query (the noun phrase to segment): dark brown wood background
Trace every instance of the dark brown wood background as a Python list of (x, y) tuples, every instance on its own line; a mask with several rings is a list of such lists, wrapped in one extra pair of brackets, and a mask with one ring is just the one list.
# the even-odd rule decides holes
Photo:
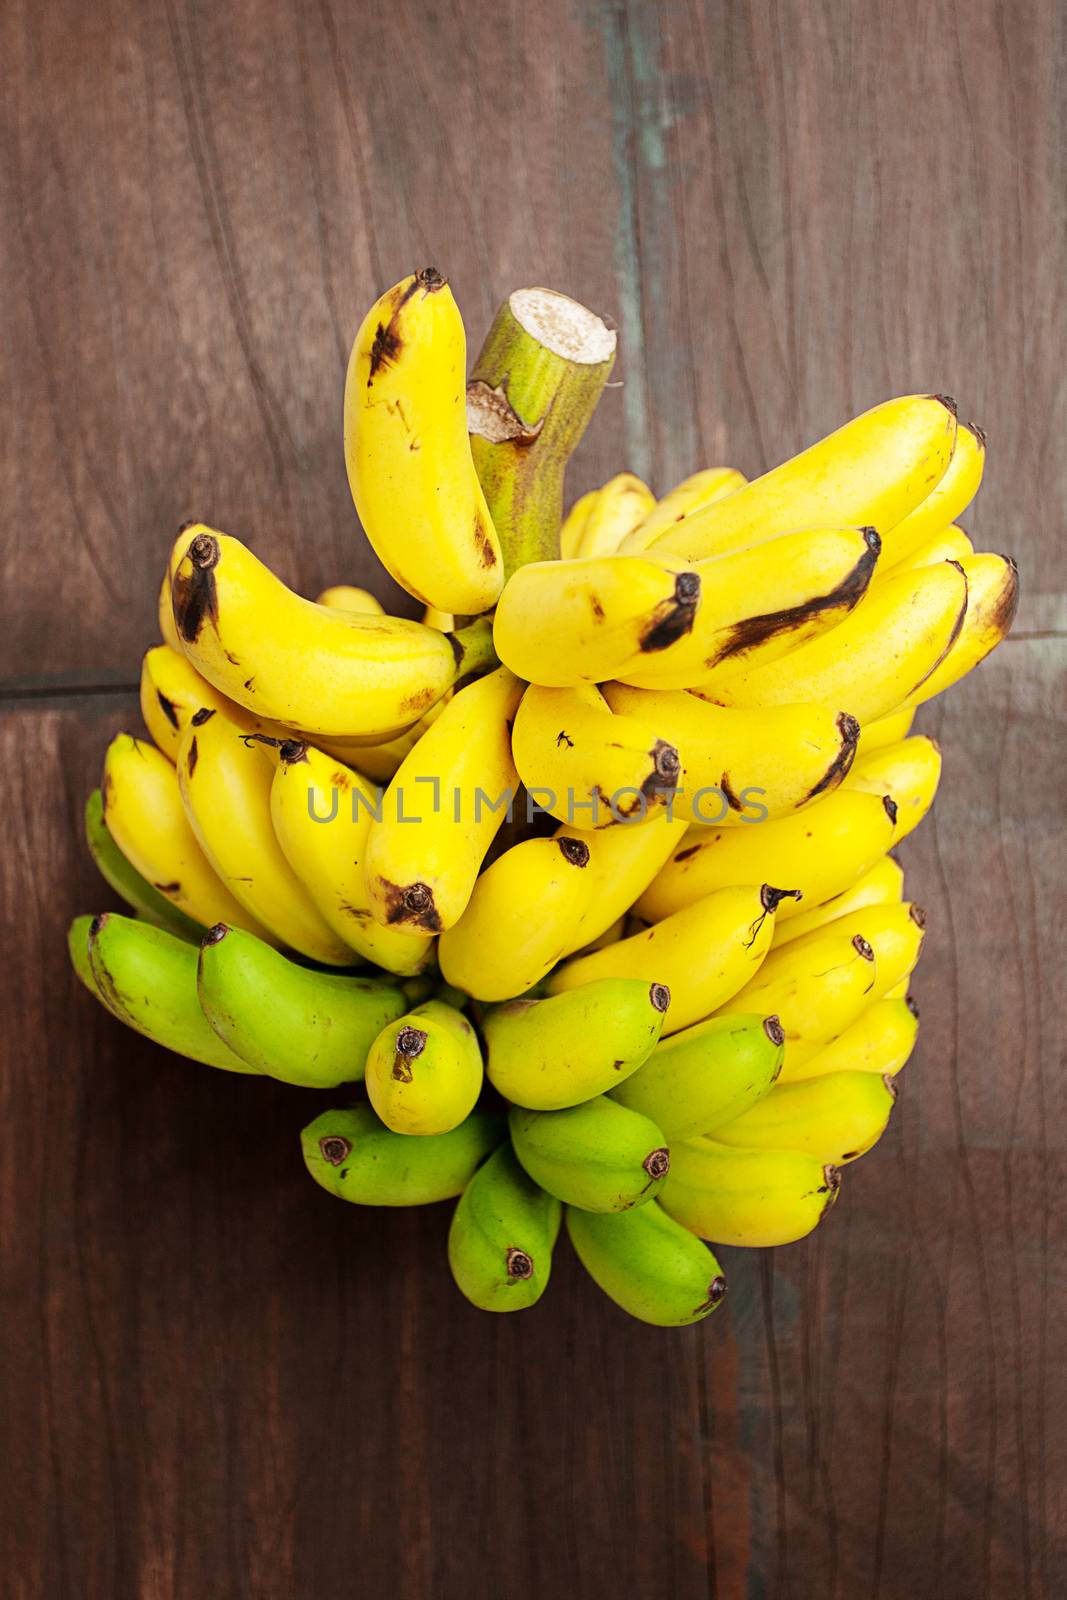
[[(390, 0), (8, 0), (2, 9), (0, 794), (3, 808), (2, 1271), (0, 1590), (14, 1600), (300, 1600), (309, 1595), (673, 1600), (1034, 1597), (1067, 1593), (1064, 843), (1067, 172), (1067, 13), (1057, 0), (597, 0)], [(732, 1293), (711, 1325), (671, 1334), (634, 1325), (596, 1294), (562, 1248), (551, 1293), (532, 1313), (506, 1321), (473, 1312), (451, 1287), (443, 1254), (448, 1207), (396, 1215), (340, 1206), (305, 1179), (296, 1134), (313, 1107), (300, 1091), (208, 1073), (142, 1045), (95, 1009), (68, 972), (62, 935), (71, 914), (112, 904), (80, 844), (79, 813), (111, 731), (137, 722), (135, 685), (165, 551), (180, 521), (201, 516), (246, 538), (295, 585), (379, 578), (355, 528), (339, 446), (343, 364), (360, 314), (383, 285), (431, 260), (451, 277), (475, 344), (506, 290), (540, 282), (569, 291), (617, 320), (625, 385), (609, 392), (572, 477), (574, 493), (625, 465), (664, 489), (695, 466), (730, 461), (753, 474), (888, 393), (947, 389), (990, 433), (989, 478), (968, 525), (979, 543), (1017, 555), (1025, 592), (1015, 636), (975, 678), (922, 715), (947, 758), (938, 812), (906, 850), (911, 893), (928, 907), (931, 933), (916, 987), (925, 1025), (891, 1132), (848, 1176), (840, 1207), (812, 1241), (771, 1255), (724, 1252)]]

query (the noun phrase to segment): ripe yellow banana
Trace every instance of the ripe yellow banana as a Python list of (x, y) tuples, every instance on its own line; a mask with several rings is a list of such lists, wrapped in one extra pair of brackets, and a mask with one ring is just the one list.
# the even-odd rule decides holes
[(868, 1006), (854, 1023), (823, 1048), (794, 1073), (794, 1082), (845, 1071), (864, 1071), (892, 1078), (906, 1064), (914, 1048), (918, 1029), (918, 1009), (910, 999), (886, 997)]
[(514, 720), (512, 747), (517, 773), (541, 806), (560, 820), (595, 829), (642, 818), (652, 814), (678, 786), (685, 787), (677, 747), (659, 734), (654, 716), (647, 719), (628, 714), (617, 714), (597, 686), (583, 684), (565, 688), (527, 687)]
[(140, 705), (145, 724), (157, 746), (172, 762), (176, 760), (181, 739), (192, 715), (204, 707), (221, 711), (244, 732), (262, 734), (281, 740), (287, 737), (287, 730), (280, 725), (255, 716), (229, 699), (201, 676), (186, 657), (165, 643), (148, 650), (143, 660), (140, 687)]
[(862, 723), (877, 719), (917, 694), (951, 650), (962, 629), (967, 607), (967, 579), (958, 563), (944, 562), (914, 571), (905, 571), (873, 589), (838, 626), (774, 661), (747, 668), (726, 663), (703, 680), (701, 695), (716, 703), (744, 708), (814, 701), (845, 708)]
[(906, 737), (914, 720), (915, 708), (911, 706), (905, 706), (861, 727), (857, 755), (865, 756), (888, 745), (896, 743)]
[(746, 1247), (770, 1247), (795, 1242), (811, 1232), (835, 1203), (840, 1189), (840, 1175), (837, 1168), (796, 1150), (740, 1150), (706, 1137), (672, 1145), (670, 1173), (659, 1198), (663, 1209), (701, 1238), (717, 1243)]
[[(672, 1034), (712, 1013), (746, 985), (770, 948), (777, 907), (787, 892), (765, 885), (722, 889), (657, 924), (594, 953), (575, 958), (557, 970), (548, 981), (549, 994), (561, 993), (602, 977), (631, 977), (667, 986), (672, 998), (663, 1033)], [(739, 1006), (731, 1009), (758, 1011), (758, 1007)]]
[(701, 602), (690, 630), (666, 648), (643, 657), (614, 673), (621, 681), (647, 688), (684, 689), (716, 682), (716, 669), (732, 673), (753, 670), (760, 664), (775, 661), (807, 640), (824, 637), (862, 600), (874, 572), (880, 547), (877, 534), (871, 528), (840, 528), (791, 533), (750, 548), (707, 560), (695, 568), (701, 584)]
[[(845, 913), (823, 928), (802, 937), (773, 954), (773, 959), (784, 971), (804, 963), (810, 953), (819, 951), (823, 939), (861, 939), (874, 953), (876, 971), (864, 1007), (887, 996), (909, 977), (918, 962), (925, 938), (926, 914), (920, 905), (908, 902), (882, 902)], [(792, 1076), (788, 1050), (783, 1077)], [(836, 1037), (847, 1023), (837, 1027), (827, 1037)], [(794, 1052), (793, 1066), (798, 1062)]]
[(927, 541), (954, 522), (973, 500), (981, 483), (985, 461), (985, 436), (980, 427), (972, 423), (960, 423), (957, 430), (955, 449), (947, 469), (928, 495), (912, 511), (885, 533), (887, 563), (896, 564), (907, 559)]
[(316, 604), (341, 610), (373, 615), (385, 615), (384, 607), (374, 594), (361, 587), (341, 584), (328, 587), (316, 597)]
[(622, 540), (656, 504), (652, 491), (635, 475), (625, 472), (617, 475), (599, 488), (581, 497), (566, 518), (560, 533), (560, 553), (562, 560), (615, 554)]
[(880, 570), (874, 581), (881, 583), (889, 576), (908, 570), (914, 570), (945, 560), (961, 561), (974, 553), (971, 540), (963, 530), (953, 525), (943, 529), (924, 541), (906, 557), (891, 568)]
[(326, 965), (351, 966), (351, 949), (332, 931), (287, 861), (272, 827), (270, 797), (274, 766), (258, 742), (243, 733), (219, 712), (194, 715), (183, 737), (177, 760), (178, 780), (188, 819), (209, 862), (245, 910), (268, 930), (268, 942), (284, 944)]
[(620, 545), (620, 553), (637, 554), (647, 549), (666, 531), (677, 531), (677, 525), (694, 512), (725, 497), (746, 484), (746, 478), (735, 468), (722, 467), (701, 470), (683, 480), (662, 498)]
[(960, 632), (943, 659), (908, 698), (908, 704), (913, 708), (924, 703), (957, 682), (983, 660), (1006, 636), (1013, 624), (1018, 602), (1018, 570), (1012, 558), (988, 553), (977, 553), (960, 561), (968, 583), (967, 609)]
[(466, 338), (459, 310), (444, 277), (428, 267), (393, 286), (371, 308), (358, 331), (349, 362), (344, 403), (344, 448), (352, 497), (370, 543), (391, 575), (415, 597), (448, 612), (473, 615), (491, 608), (499, 595), (504, 571), (498, 538), (475, 468), (468, 437), (466, 403)]
[(785, 900), (777, 913), (780, 921), (806, 910), (845, 890), (891, 847), (894, 808), (884, 798), (840, 788), (801, 811), (747, 826), (726, 828), (693, 827), (675, 850), (671, 859), (635, 904), (639, 915), (655, 922), (719, 888), (748, 883), (763, 878), (801, 891), (801, 901)]
[[(662, 534), (651, 548), (657, 553), (672, 553), (694, 560), (745, 547), (787, 530), (807, 527), (872, 525), (884, 537), (930, 495), (947, 470), (956, 444), (956, 406), (949, 397), (916, 395), (892, 400), (877, 406), (733, 494), (687, 517), (678, 529)], [(886, 561), (892, 556), (886, 544)]]
[(700, 579), (692, 572), (674, 570), (661, 563), (633, 557), (604, 557), (580, 560), (537, 562), (520, 567), (509, 580), (497, 606), (493, 641), (500, 660), (521, 678), (553, 688), (600, 681), (622, 675), (641, 660), (664, 651), (691, 630), (701, 601)]
[(929, 736), (915, 735), (857, 758), (845, 782), (845, 788), (891, 797), (896, 807), (892, 847), (897, 845), (914, 830), (931, 808), (939, 784), (942, 766), (941, 747)]
[(715, 706), (687, 692), (643, 690), (611, 682), (603, 687), (603, 696), (614, 711), (655, 726), (679, 753), (681, 769), (672, 813), (677, 817), (716, 825), (781, 815), (836, 787), (851, 766), (860, 730), (854, 717), (814, 703), (745, 711)]
[(206, 678), (243, 707), (300, 732), (381, 743), (412, 725), (464, 674), (480, 670), (492, 660), (486, 622), (449, 637), (408, 619), (369, 615), (318, 606), (294, 594), (240, 542), (220, 533), (201, 531), (175, 566), (172, 593), (175, 618), (183, 651)]
[(456, 924), (466, 907), (484, 858), (515, 797), (518, 782), (511, 752), (510, 727), (525, 686), (503, 667), (459, 691), (400, 766), (385, 795), (380, 819), (372, 822), (366, 849), (366, 878), (371, 907), (381, 926), (401, 926), (437, 933)]
[(867, 1072), (847, 1071), (794, 1083), (781, 1083), (734, 1122), (715, 1130), (715, 1142), (740, 1149), (789, 1150), (809, 1155), (817, 1161), (837, 1167), (849, 1163), (871, 1149), (884, 1132), (898, 1094), (894, 1079)]
[(903, 901), (903, 868), (889, 855), (881, 858), (850, 887), (822, 903), (779, 923), (772, 941), (772, 950), (806, 935), (847, 914), (868, 906), (890, 904)]
[(379, 794), (364, 778), (319, 749), (296, 740), (281, 744), (280, 760), (271, 785), (271, 816), (275, 833), (287, 860), (329, 927), (357, 956), (396, 974), (409, 976), (420, 971), (430, 958), (433, 940), (429, 934), (400, 928), (382, 928), (374, 918), (365, 873), (367, 842), (373, 818), (381, 802)]
[(568, 955), (598, 940), (629, 909), (662, 869), (669, 856), (681, 843), (686, 831), (686, 822), (661, 812), (641, 826), (626, 825), (593, 833), (565, 824), (555, 837), (584, 843), (590, 851), (589, 878), (591, 893), (561, 954)]
[(221, 881), (201, 849), (187, 819), (174, 766), (153, 745), (122, 732), (111, 741), (105, 757), (102, 787), (105, 826), (122, 854), (155, 889), (190, 918), (206, 927), (221, 921), (268, 938), (260, 923), (246, 912)]

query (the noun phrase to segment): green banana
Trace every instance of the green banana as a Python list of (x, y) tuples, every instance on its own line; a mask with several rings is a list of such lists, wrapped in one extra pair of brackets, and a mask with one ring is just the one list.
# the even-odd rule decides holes
[(671, 995), (662, 985), (637, 979), (605, 978), (544, 1000), (520, 999), (492, 1009), (483, 1021), (489, 1079), (510, 1102), (534, 1110), (556, 1110), (571, 1107), (607, 1091), (643, 1064), (660, 1036)]
[(202, 926), (186, 915), (160, 893), (136, 870), (119, 849), (106, 825), (101, 789), (97, 788), (89, 794), (85, 809), (85, 833), (90, 852), (99, 871), (111, 888), (143, 919), (193, 942), (199, 942), (204, 930)]
[(381, 1028), (404, 1011), (408, 1001), (400, 985), (301, 966), (250, 933), (218, 923), (204, 937), (199, 957), (197, 988), (202, 1010), (219, 1037), (255, 1069), (284, 1082), (315, 1088), (329, 1088), (362, 1079), (367, 1054)]
[(72, 957), (78, 975), (116, 1017), (137, 1032), (177, 1054), (220, 1069), (249, 1075), (259, 1070), (232, 1051), (216, 1033), (200, 1008), (196, 988), (197, 947), (168, 931), (116, 913), (106, 913), (88, 920), (77, 918), (70, 931)]
[(715, 1142), (742, 1149), (791, 1150), (812, 1156), (819, 1162), (840, 1167), (870, 1150), (885, 1130), (898, 1093), (895, 1078), (862, 1071), (844, 1071), (781, 1085), (734, 1122), (715, 1129)]
[(692, 1233), (675, 1221), (656, 1203), (618, 1214), (599, 1214), (567, 1207), (566, 1229), (582, 1265), (604, 1293), (631, 1316), (659, 1327), (683, 1326), (702, 1320), (720, 1304), (726, 1292), (726, 1281), (716, 1257)]
[(389, 1022), (372, 1042), (366, 1062), (366, 1082), (369, 1099), (382, 1122), (399, 1134), (424, 1136), (443, 1135), (464, 1121), (476, 1103), (484, 1080), (480, 1047), (472, 1026), (457, 1008), (433, 998)]
[(89, 958), (88, 943), (90, 930), (95, 917), (90, 914), (82, 914), (74, 918), (69, 926), (67, 939), (69, 956), (76, 975), (84, 986), (106, 1009), (111, 1010), (98, 987), (94, 976)]
[(672, 1169), (661, 1199), (664, 1211), (701, 1238), (720, 1244), (749, 1247), (769, 1247), (794, 1242), (810, 1233), (836, 1201), (841, 1185), (838, 1170), (801, 1151), (733, 1149), (708, 1137), (678, 1144), (672, 1152)]
[(611, 1090), (611, 1099), (653, 1120), (668, 1140), (689, 1139), (735, 1119), (769, 1093), (782, 1067), (785, 1034), (777, 1017), (730, 1013), (710, 1018), (660, 1041), (644, 1064), (623, 1083)]
[(448, 1241), (448, 1260), (454, 1279), (467, 1300), (483, 1310), (499, 1312), (517, 1311), (533, 1305), (541, 1296), (549, 1280), (552, 1250), (559, 1230), (561, 1211), (560, 1202), (540, 1189), (525, 1173), (510, 1145), (502, 1145), (478, 1171), (462, 1194), (452, 1219)]
[(452, 1199), (464, 1190), (480, 1165), (506, 1134), (501, 1116), (477, 1111), (450, 1132), (415, 1140), (387, 1129), (369, 1105), (326, 1111), (302, 1130), (301, 1139), (304, 1161), (312, 1178), (332, 1195), (356, 1204), (388, 1207), (417, 1206)]
[(602, 1096), (571, 1108), (542, 1112), (513, 1107), (508, 1120), (514, 1152), (530, 1178), (548, 1193), (573, 1206), (596, 1212), (617, 1212), (644, 1204), (656, 1195), (669, 1171), (670, 1156), (662, 1131), (649, 1118)]

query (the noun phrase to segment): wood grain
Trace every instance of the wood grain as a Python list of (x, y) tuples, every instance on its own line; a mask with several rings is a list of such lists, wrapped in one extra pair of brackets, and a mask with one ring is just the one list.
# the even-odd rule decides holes
[[(423, 6), (330, 0), (104, 0), (92, 7), (11, 0), (2, 12), (0, 479), (6, 516), (0, 559), (0, 878), (5, 917), (0, 1264), (5, 1309), (0, 1394), (8, 1461), (0, 1493), (0, 1586), (16, 1600), (384, 1595), (701, 1597), (1050, 1597), (1067, 1591), (1065, 1186), (1065, 848), (1067, 621), (1059, 546), (1067, 499), (1062, 368), (1067, 270), (1063, 14), (1050, 0), (785, 4), (695, 0)], [(609, 392), (573, 474), (573, 493), (626, 464), (662, 488), (697, 465), (728, 460), (753, 473), (891, 391), (949, 390), (990, 432), (990, 471), (968, 531), (1019, 556), (1025, 596), (1016, 635), (976, 677), (922, 714), (947, 761), (936, 813), (905, 850), (910, 892), (927, 907), (930, 933), (918, 981), (922, 1040), (889, 1134), (848, 1176), (841, 1205), (812, 1241), (768, 1256), (724, 1251), (731, 1295), (710, 1326), (667, 1335), (632, 1324), (595, 1293), (564, 1249), (546, 1302), (516, 1320), (477, 1315), (453, 1291), (443, 1257), (447, 1207), (393, 1216), (340, 1206), (306, 1180), (295, 1139), (320, 1097), (190, 1067), (143, 1044), (96, 1010), (68, 972), (62, 935), (71, 914), (112, 904), (80, 845), (79, 812), (111, 730), (137, 720), (131, 685), (153, 630), (154, 590), (173, 528), (194, 513), (246, 537), (295, 585), (380, 579), (354, 524), (338, 442), (343, 363), (361, 311), (383, 284), (431, 258), (451, 276), (475, 341), (507, 288), (542, 281), (575, 293), (619, 323), (624, 387)]]

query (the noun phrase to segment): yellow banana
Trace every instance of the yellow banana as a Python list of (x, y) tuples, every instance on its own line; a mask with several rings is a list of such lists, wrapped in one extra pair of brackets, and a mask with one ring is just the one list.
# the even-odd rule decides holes
[[(872, 525), (884, 537), (930, 495), (949, 467), (956, 441), (956, 406), (949, 397), (914, 395), (888, 401), (859, 416), (814, 445), (729, 496), (688, 516), (678, 529), (662, 534), (651, 548), (657, 553), (672, 553), (694, 560), (744, 547), (792, 528)], [(892, 549), (887, 541), (885, 559), (892, 559)]]
[(911, 706), (905, 706), (861, 727), (856, 756), (865, 756), (888, 745), (896, 743), (906, 737), (914, 720), (915, 708)]
[[(664, 1024), (664, 1035), (674, 1033), (712, 1013), (746, 985), (770, 948), (777, 906), (787, 892), (764, 885), (721, 890), (644, 930), (598, 951), (576, 958), (557, 970), (548, 981), (549, 994), (561, 993), (602, 977), (631, 977), (663, 985), (671, 992), (671, 1005)], [(733, 1009), (759, 1009), (742, 1006)]]
[(1012, 558), (988, 553), (977, 553), (960, 561), (968, 586), (967, 609), (960, 632), (943, 659), (908, 698), (908, 704), (913, 708), (924, 703), (957, 682), (982, 661), (1006, 636), (1013, 624), (1018, 602), (1018, 570)]
[(343, 584), (328, 587), (317, 596), (315, 603), (326, 607), (372, 615), (385, 615), (384, 608), (376, 596), (364, 588)]
[(371, 308), (358, 331), (349, 362), (344, 403), (344, 449), (352, 497), (370, 543), (393, 578), (418, 599), (452, 613), (475, 614), (491, 609), (500, 592), (504, 570), (498, 538), (475, 468), (468, 437), (466, 403), (466, 341), (462, 318), (445, 278), (428, 267), (393, 286)]
[(742, 1150), (705, 1137), (671, 1146), (671, 1170), (659, 1197), (662, 1209), (700, 1237), (717, 1243), (746, 1247), (774, 1247), (799, 1240), (811, 1232), (835, 1203), (840, 1189), (840, 1175), (837, 1168), (795, 1150)]
[(593, 557), (615, 554), (622, 540), (655, 505), (655, 497), (647, 486), (633, 474), (625, 472), (615, 476), (600, 488), (581, 498), (565, 520), (560, 537), (560, 558)]
[(372, 822), (366, 848), (366, 879), (372, 910), (381, 926), (401, 926), (437, 933), (456, 924), (466, 907), (485, 855), (514, 800), (518, 782), (511, 752), (510, 727), (525, 686), (504, 667), (461, 689), (400, 765), (384, 798), (381, 819)]
[(795, 1083), (781, 1083), (734, 1122), (715, 1129), (715, 1142), (742, 1149), (791, 1150), (812, 1156), (815, 1160), (838, 1167), (849, 1163), (871, 1149), (884, 1132), (898, 1094), (894, 1079), (866, 1072), (844, 1072)]
[(981, 483), (984, 469), (986, 441), (983, 430), (974, 423), (959, 423), (956, 435), (955, 450), (944, 474), (926, 497), (905, 517), (885, 532), (887, 562), (894, 565), (907, 559), (927, 541), (954, 522), (973, 500)]
[(457, 677), (489, 664), (488, 622), (450, 637), (406, 619), (349, 612), (315, 605), (290, 591), (240, 542), (220, 533), (201, 531), (175, 566), (171, 597), (183, 651), (209, 681), (246, 709), (303, 733), (381, 743), (409, 727), (442, 697)]
[(751, 548), (709, 559), (695, 567), (701, 583), (701, 601), (691, 629), (665, 649), (643, 657), (613, 674), (623, 681), (643, 688), (684, 689), (716, 682), (716, 668), (732, 673), (754, 670), (760, 664), (775, 661), (807, 640), (826, 636), (861, 600), (874, 572), (880, 547), (877, 534), (870, 528), (842, 528), (789, 533)]
[(886, 855), (879, 860), (850, 887), (822, 903), (779, 923), (772, 941), (772, 950), (806, 935), (851, 912), (868, 906), (897, 903), (903, 900), (903, 870), (892, 856)]
[(627, 825), (592, 833), (567, 824), (557, 832), (556, 838), (568, 838), (586, 845), (590, 853), (590, 896), (582, 909), (573, 933), (561, 954), (568, 955), (598, 940), (633, 904), (661, 870), (670, 855), (681, 843), (686, 831), (686, 823), (662, 811), (641, 826)]
[(594, 829), (647, 817), (683, 782), (677, 747), (659, 735), (654, 718), (646, 720), (627, 714), (617, 714), (597, 686), (583, 684), (563, 689), (532, 685), (526, 689), (514, 720), (512, 748), (518, 774), (539, 805), (563, 822), (577, 822)]
[[(861, 939), (873, 950), (876, 968), (874, 979), (863, 1008), (885, 997), (912, 973), (919, 959), (925, 938), (926, 914), (920, 905), (907, 902), (883, 902), (847, 912), (822, 928), (805, 936), (773, 954), (772, 960), (783, 970), (794, 970), (798, 963), (802, 966), (810, 953), (818, 953), (824, 939)], [(792, 1076), (788, 1049), (783, 1077)], [(843, 1023), (826, 1036), (834, 1037), (849, 1024)], [(792, 1065), (796, 1065), (798, 1053), (794, 1052)]]
[(663, 651), (691, 630), (701, 601), (700, 581), (694, 573), (670, 569), (661, 563), (633, 557), (602, 557), (567, 561), (534, 562), (521, 567), (510, 578), (499, 600), (494, 625), (494, 643), (499, 659), (521, 678), (551, 687), (600, 682), (635, 668), (639, 660)]
[(853, 1023), (796, 1071), (793, 1076), (795, 1082), (845, 1071), (861, 1071), (891, 1077), (901, 1070), (910, 1057), (916, 1041), (918, 1028), (918, 1009), (910, 999), (885, 997), (868, 1006)]
[(381, 805), (381, 796), (364, 778), (317, 748), (294, 740), (281, 744), (281, 758), (271, 784), (271, 816), (275, 834), (288, 861), (328, 926), (357, 956), (404, 977), (419, 972), (430, 958), (433, 942), (430, 935), (401, 928), (383, 928), (375, 921), (365, 875), (367, 841), (373, 816)]
[(675, 816), (716, 825), (758, 820), (793, 810), (837, 786), (852, 763), (860, 730), (855, 718), (820, 705), (792, 705), (745, 712), (716, 706), (686, 692), (643, 690), (611, 682), (603, 686), (603, 696), (614, 711), (656, 726), (679, 754), (681, 770), (672, 809)]
[(655, 922), (717, 889), (765, 878), (801, 891), (801, 901), (784, 901), (777, 916), (782, 921), (845, 890), (890, 848), (893, 833), (892, 804), (887, 807), (884, 798), (839, 788), (801, 811), (742, 827), (718, 828), (694, 827), (675, 850), (672, 858), (637, 901), (637, 913)]
[(174, 766), (153, 745), (122, 732), (111, 741), (105, 757), (102, 787), (104, 819), (108, 831), (125, 858), (159, 893), (193, 920), (207, 927), (221, 921), (267, 938), (265, 930), (237, 901), (217, 875), (201, 849), (187, 819)]
[(926, 736), (916, 735), (861, 756), (854, 764), (845, 782), (845, 788), (891, 797), (896, 807), (892, 848), (911, 833), (931, 808), (939, 784), (942, 766), (941, 750), (935, 740)]
[(963, 530), (955, 526), (948, 526), (925, 540), (906, 557), (891, 568), (880, 570), (875, 581), (882, 582), (889, 576), (909, 570), (914, 570), (945, 560), (961, 561), (974, 553), (971, 540)]
[(664, 533), (677, 530), (677, 525), (694, 512), (725, 497), (746, 484), (745, 476), (733, 468), (721, 467), (701, 470), (683, 480), (663, 497), (620, 545), (620, 553), (637, 554), (647, 549)]
[(700, 694), (716, 703), (745, 708), (809, 701), (844, 707), (863, 724), (879, 718), (917, 694), (951, 650), (963, 627), (967, 604), (967, 579), (958, 563), (944, 562), (914, 571), (906, 571), (876, 587), (838, 626), (774, 661), (747, 668), (726, 663), (704, 680)]
[(176, 761), (181, 739), (192, 715), (204, 707), (221, 711), (245, 733), (258, 733), (281, 740), (288, 736), (287, 730), (280, 725), (255, 716), (229, 699), (199, 674), (187, 658), (165, 643), (149, 650), (143, 659), (140, 689), (141, 712), (147, 728), (158, 748), (172, 761)]
[(186, 813), (206, 857), (246, 912), (269, 930), (268, 941), (287, 945), (312, 959), (330, 965), (352, 965), (351, 949), (331, 930), (289, 864), (273, 831), (270, 797), (274, 767), (260, 745), (216, 711), (193, 717), (178, 749), (177, 774)]

